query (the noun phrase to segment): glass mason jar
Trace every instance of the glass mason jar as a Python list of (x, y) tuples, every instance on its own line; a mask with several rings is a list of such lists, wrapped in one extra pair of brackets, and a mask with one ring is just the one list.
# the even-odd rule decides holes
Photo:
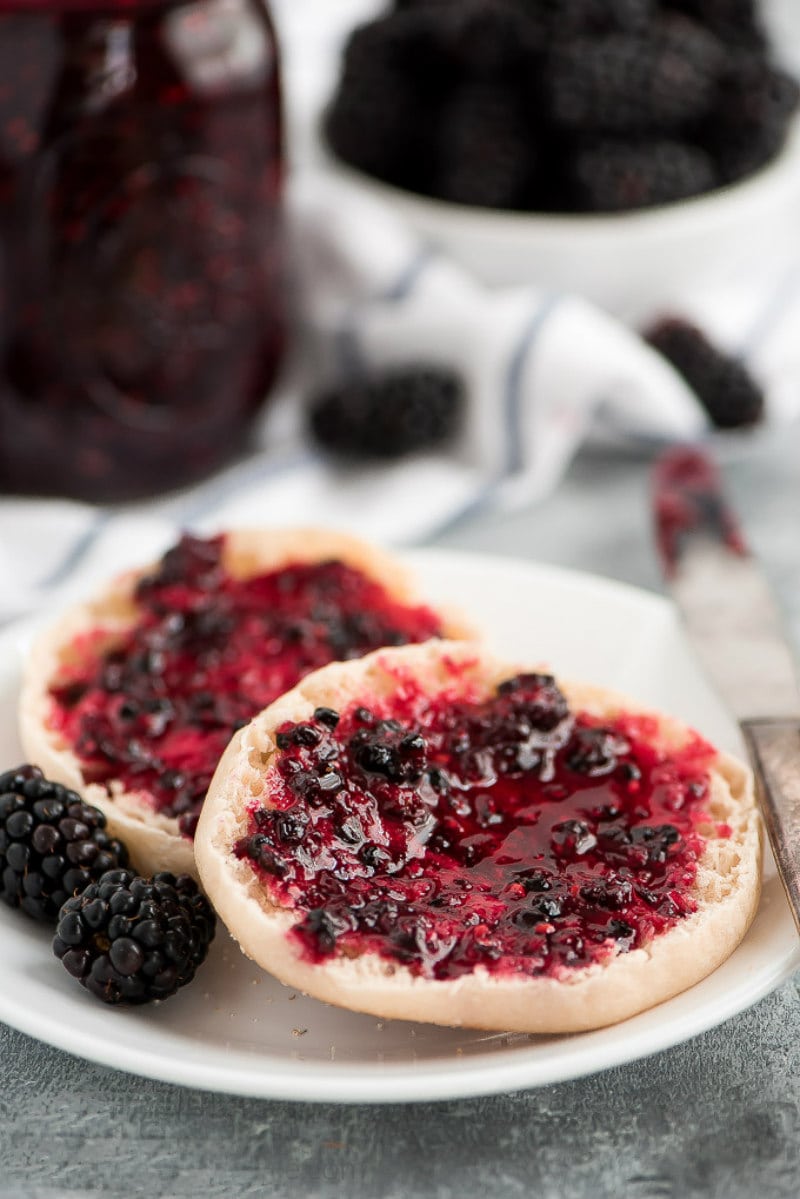
[(284, 246), (281, 224), (283, 158), (278, 54), (265, 0), (0, 0), (0, 490), (69, 495), (94, 500), (121, 500), (155, 493), (200, 478), (237, 452), (280, 364), (284, 338)]

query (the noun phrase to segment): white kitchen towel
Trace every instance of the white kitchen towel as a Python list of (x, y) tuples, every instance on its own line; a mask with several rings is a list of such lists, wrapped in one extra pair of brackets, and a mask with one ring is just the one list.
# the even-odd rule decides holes
[[(479, 286), (460, 269), (417, 240), (378, 201), (354, 195), (329, 177), (310, 173), (294, 181), (290, 199), (292, 237), (295, 248), (300, 353), (291, 376), (267, 410), (251, 455), (197, 487), (143, 504), (105, 509), (62, 501), (7, 499), (0, 501), (0, 620), (35, 610), (55, 597), (71, 598), (108, 573), (161, 548), (181, 526), (205, 530), (237, 524), (322, 523), (394, 544), (423, 541), (484, 506), (532, 503), (555, 488), (576, 451), (598, 422), (641, 443), (693, 439), (707, 428), (700, 406), (677, 374), (631, 331), (578, 297), (546, 294), (534, 287), (491, 291)], [(457, 369), (467, 382), (468, 411), (462, 434), (453, 446), (388, 465), (353, 468), (332, 463), (306, 438), (302, 398), (319, 383), (349, 370), (422, 360)], [(786, 305), (799, 300), (796, 274), (781, 281), (782, 292), (761, 302), (759, 322), (780, 326)], [(797, 338), (790, 338), (795, 353), (780, 361), (780, 378), (796, 377)], [(798, 403), (796, 386), (780, 394)], [(752, 348), (755, 355), (765, 339), (763, 329)], [(752, 304), (745, 316), (754, 335)]]

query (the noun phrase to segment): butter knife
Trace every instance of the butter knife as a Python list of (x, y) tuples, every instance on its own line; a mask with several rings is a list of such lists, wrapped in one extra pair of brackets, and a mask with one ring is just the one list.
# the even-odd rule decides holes
[(708, 454), (693, 447), (669, 450), (657, 461), (653, 474), (653, 507), (656, 537), (665, 576), (696, 654), (723, 701), (739, 722), (755, 776), (757, 793), (776, 865), (800, 932), (800, 694), (793, 656), (782, 630), (780, 617), (768, 585), (746, 545), (738, 523), (724, 495), (718, 470)]

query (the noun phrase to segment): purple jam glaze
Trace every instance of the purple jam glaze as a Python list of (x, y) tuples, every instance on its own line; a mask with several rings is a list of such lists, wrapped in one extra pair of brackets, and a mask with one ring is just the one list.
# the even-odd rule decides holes
[(493, 973), (556, 976), (642, 945), (696, 909), (691, 890), (704, 841), (700, 833), (713, 749), (695, 736), (680, 751), (666, 755), (659, 747), (655, 719), (625, 714), (602, 726), (587, 714), (570, 714), (563, 696), (549, 676), (525, 675), (504, 682), (490, 699), (426, 697), (407, 680), (394, 697), (338, 713), (319, 708), (309, 722), (284, 725), (277, 734), (279, 753), (266, 778), (272, 807), (254, 806), (247, 835), (235, 847), (236, 856), (249, 860), (274, 900), (299, 912), (292, 934), (308, 961), (323, 962), (337, 951), (351, 956), (371, 951), (429, 978), (452, 979), (482, 966)]
[(80, 760), (86, 782), (122, 781), (126, 789), (142, 794), (163, 814), (179, 818), (182, 833), (192, 837), (211, 776), (232, 733), (312, 670), (335, 660), (355, 658), (380, 647), (423, 641), (442, 632), (439, 617), (427, 607), (399, 604), (374, 579), (338, 561), (297, 564), (246, 579), (232, 578), (223, 565), (224, 538), (206, 540), (185, 536), (137, 586), (138, 620), (125, 636), (108, 647), (102, 628), (82, 637), (75, 647), (78, 664), (65, 670), (52, 692), (51, 727), (63, 735)]
[(101, 501), (149, 495), (201, 477), (240, 451), (282, 359), (287, 307), (282, 216), (283, 148), (277, 45), (264, 0), (235, 0), (234, 5), (175, 0), (0, 0), (0, 490), (68, 494)]

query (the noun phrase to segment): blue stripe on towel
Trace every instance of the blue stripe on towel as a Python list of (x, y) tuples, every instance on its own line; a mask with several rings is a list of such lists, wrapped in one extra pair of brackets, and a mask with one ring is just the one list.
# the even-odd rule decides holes
[(112, 514), (106, 510), (98, 513), (88, 526), (75, 538), (62, 557), (59, 563), (40, 579), (36, 586), (43, 591), (63, 583), (76, 571), (112, 518)]
[(506, 372), (503, 401), (507, 439), (505, 476), (521, 473), (525, 465), (524, 444), (522, 433), (524, 401), (522, 384), (525, 368), (537, 340), (545, 324), (560, 303), (561, 297), (557, 295), (548, 295), (540, 302), (525, 326), (511, 354)]
[(431, 244), (422, 247), (399, 273), (391, 284), (382, 292), (377, 295), (375, 299), (389, 303), (398, 303), (411, 295), (417, 283), (427, 267), (438, 255), (437, 250)]
[(522, 418), (524, 406), (523, 381), (524, 371), (539, 335), (550, 316), (560, 304), (561, 296), (549, 295), (542, 300), (537, 296), (537, 305), (523, 329), (509, 356), (503, 391), (503, 408), (505, 419), (506, 444), (505, 465), (497, 475), (479, 489), (478, 493), (451, 514), (417, 543), (428, 544), (452, 532), (463, 524), (489, 510), (506, 480), (525, 469), (522, 433)]

